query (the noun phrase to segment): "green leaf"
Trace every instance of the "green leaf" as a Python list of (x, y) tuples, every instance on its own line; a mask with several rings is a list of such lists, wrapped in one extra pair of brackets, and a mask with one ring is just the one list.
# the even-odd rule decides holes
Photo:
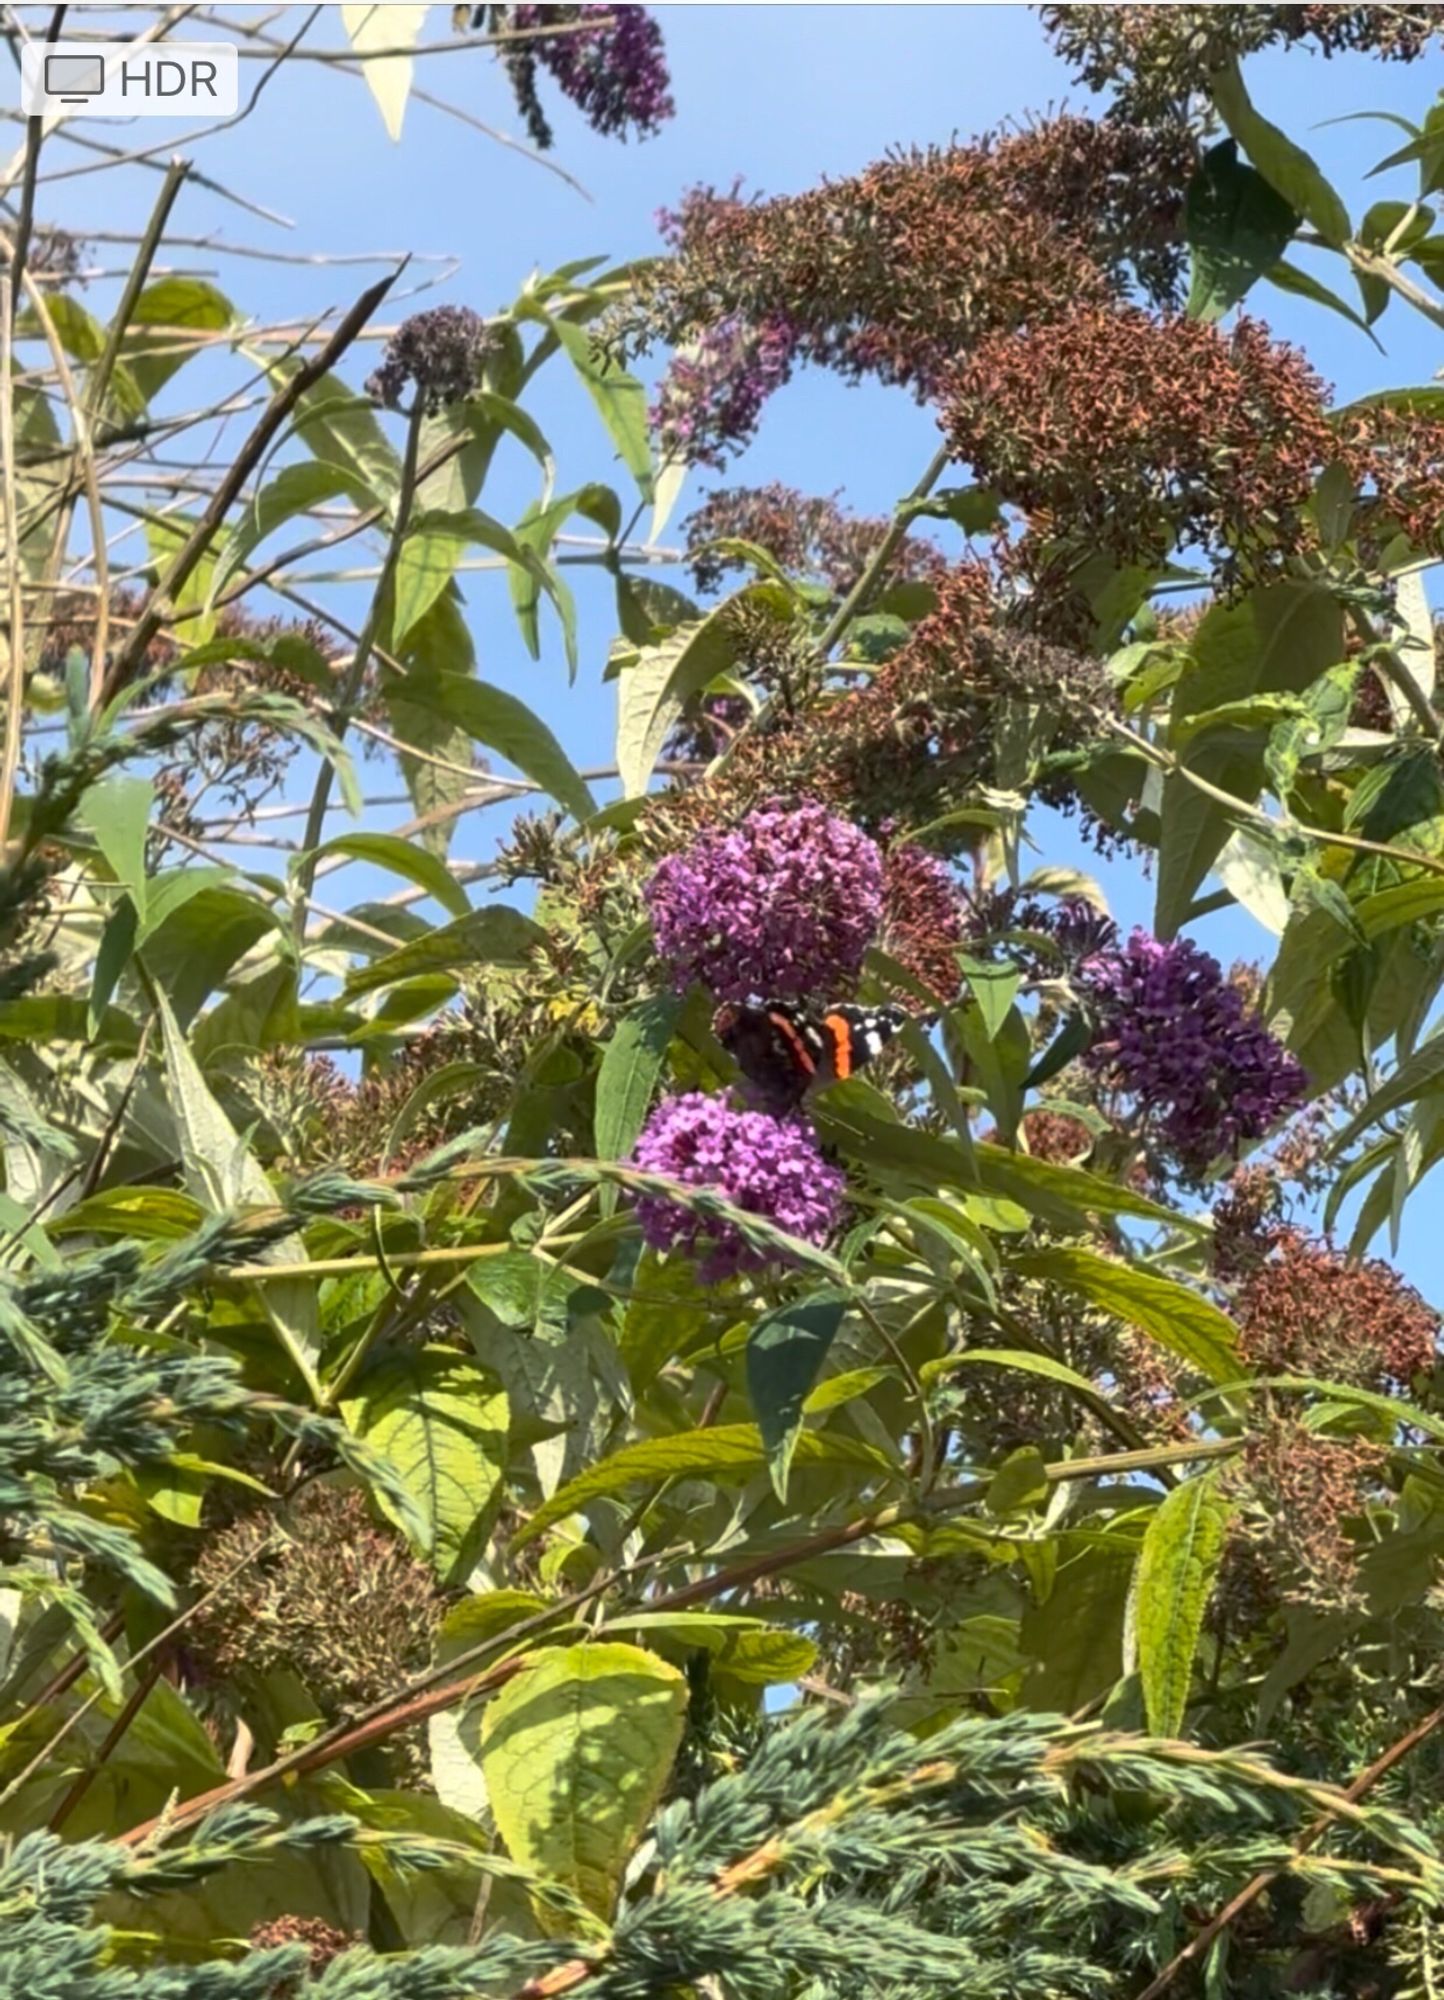
[(1351, 1118), (1333, 1140), (1334, 1150), (1339, 1153), (1380, 1120), (1399, 1107), (1410, 1104), (1439, 1087), (1439, 1080), (1444, 1074), (1444, 1033), (1438, 1033), (1414, 1050), (1379, 1089), (1373, 1092), (1355, 1116)]
[(248, 504), (219, 550), (210, 583), (208, 601), (213, 603), (256, 547), (285, 522), (306, 513), (321, 503), (345, 495), (364, 505), (374, 505), (374, 496), (365, 479), (350, 465), (312, 461), (303, 461), (284, 467)]
[(397, 563), (392, 624), (393, 644), (399, 646), (447, 587), (464, 550), (473, 544), (493, 550), (534, 578), (553, 598), (557, 594), (554, 580), (534, 549), (500, 522), (474, 507), (451, 512), (435, 509), (420, 512), (410, 524)]
[[(168, 1101), (175, 1123), (188, 1190), (212, 1212), (224, 1212), (240, 1206), (275, 1208), (276, 1198), (269, 1181), (211, 1093), (163, 992), (156, 992), (156, 1007), (161, 1027)], [(322, 1339), (314, 1284), (304, 1279), (277, 1279), (258, 1288), (267, 1316), (311, 1394), (319, 1395), (318, 1357)], [(258, 1262), (294, 1263), (306, 1255), (299, 1236), (292, 1236), (261, 1249)]]
[(1099, 1396), (1097, 1386), (1072, 1368), (1050, 1356), (1017, 1349), (971, 1349), (924, 1363), (919, 1372), (925, 1386), (961, 1368), (982, 1365), (1010, 1368), (1056, 1382), (1096, 1402)]
[[(657, 1483), (696, 1475), (722, 1483), (744, 1481), (767, 1465), (767, 1453), (758, 1426), (737, 1424), (629, 1443), (563, 1486), (512, 1536), (512, 1547), (518, 1547), (596, 1499), (619, 1493), (638, 1483)], [(802, 1430), (793, 1451), (795, 1463), (850, 1468), (863, 1475), (892, 1476), (894, 1468), (882, 1453), (850, 1436)]]
[(364, 994), (422, 974), (448, 972), (475, 965), (526, 966), (532, 951), (545, 940), (545, 933), (533, 920), (506, 905), (493, 905), (471, 911), (467, 916), (432, 931), (350, 973), (345, 984), (348, 997)]
[(339, 836), (326, 843), (317, 851), (319, 861), (334, 856), (342, 856), (381, 867), (421, 887), (455, 917), (464, 918), (471, 914), (471, 905), (464, 890), (441, 860), (427, 850), (398, 836), (381, 833), (360, 832)]
[(1049, 1485), (1045, 1460), (1035, 1445), (1020, 1447), (1010, 1454), (989, 1483), (986, 1500), (989, 1512), (1000, 1518), (1027, 1508), (1046, 1497)]
[[(425, 1526), (425, 1550), (444, 1584), (462, 1581), (478, 1553), (477, 1540), (500, 1486), (505, 1461), (509, 1416), (507, 1398), (496, 1376), (453, 1348), (430, 1346), (396, 1350), (363, 1377), (356, 1393), (342, 1404), (347, 1426), (386, 1461), (412, 1499)], [(394, 1513), (384, 1494), (381, 1503)]]
[(1216, 1383), (1235, 1381), (1243, 1371), (1237, 1352), (1237, 1332), (1232, 1321), (1205, 1297), (1182, 1283), (1085, 1249), (1059, 1245), (1043, 1251), (1022, 1253), (1009, 1260), (1019, 1274), (1055, 1283), (1146, 1332), (1168, 1350)]
[(84, 793), (77, 816), (91, 831), (104, 858), (128, 893), (139, 918), (144, 919), (147, 891), (146, 842), (154, 798), (154, 786), (149, 778), (114, 776)]
[(688, 1352), (714, 1321), (709, 1301), (715, 1296), (698, 1286), (694, 1270), (684, 1259), (661, 1261), (654, 1251), (646, 1249), (632, 1280), (632, 1295), (626, 1304), (618, 1345), (635, 1394), (642, 1395), (669, 1361)]
[(607, 1620), (604, 1631), (639, 1631), (692, 1652), (700, 1648), (711, 1654), (715, 1671), (751, 1685), (773, 1685), (794, 1681), (816, 1663), (818, 1646), (804, 1635), (769, 1626), (757, 1618), (717, 1612), (643, 1612), (621, 1613)]
[(511, 597), (527, 651), (534, 660), (540, 657), (539, 609), (542, 573), (550, 574), (562, 618), (569, 662), (575, 664), (574, 607), (558, 573), (547, 568), (555, 537), (567, 520), (577, 513), (601, 527), (610, 542), (615, 543), (622, 528), (621, 503), (612, 487), (593, 482), (548, 504), (529, 509), (516, 526), (516, 539), (534, 553), (538, 565), (528, 570), (514, 565), (508, 573)]
[(176, 330), (204, 333), (219, 333), (235, 323), (235, 310), (229, 299), (210, 282), (196, 277), (171, 276), (145, 286), (134, 303), (119, 354), (146, 403), (192, 358), (208, 351), (204, 344), (189, 345), (176, 338)]
[(127, 893), (115, 906), (102, 932), (93, 967), (88, 1016), (92, 1036), (97, 1034), (118, 984), (131, 958), (136, 942), (138, 926), (134, 902)]
[(1376, 347), (1382, 347), (1366, 321), (1352, 305), (1310, 273), (1298, 268), (1283, 259), (1264, 274), (1266, 282), (1287, 294), (1305, 298), (1338, 314), (1368, 336)]
[(1208, 151), (1187, 190), (1184, 233), (1192, 253), (1191, 283), (1186, 312), (1189, 318), (1210, 323), (1222, 317), (1280, 257), (1299, 224), (1294, 208), (1253, 168), (1239, 161), (1235, 141), (1226, 139)]
[(1003, 519), (999, 497), (993, 489), (971, 485), (966, 487), (942, 488), (924, 498), (904, 502), (899, 510), (904, 519), (933, 518), (950, 520), (960, 526), (966, 535), (988, 533)]
[(254, 895), (202, 881), (186, 899), (168, 893), (163, 908), (157, 909), (153, 898), (142, 951), (149, 974), (166, 991), (178, 1019), (188, 1030), (203, 1004), (240, 958), (267, 933), (279, 929), (278, 913)]
[(499, 753), (581, 822), (597, 810), (593, 796), (548, 726), (523, 701), (499, 688), (477, 680), (464, 673), (438, 669), (391, 690), (392, 713), (401, 706), (418, 707), (462, 730), (469, 739)]
[[(1343, 658), (1342, 616), (1336, 598), (1322, 586), (1290, 581), (1255, 590), (1240, 599), (1215, 604), (1200, 622), (1171, 702), (1171, 730), (1185, 737), (1189, 721), (1210, 710), (1273, 693), (1301, 693)], [(1200, 792), (1179, 772), (1164, 780), (1154, 931), (1161, 937), (1173, 936), (1240, 817)], [(1265, 782), (1264, 739), (1261, 733), (1202, 740), (1188, 749), (1187, 763), (1199, 776), (1251, 806)]]
[(1135, 1557), (1130, 1547), (1098, 1546), (1079, 1534), (1064, 1534), (1058, 1541), (1056, 1577), (1044, 1601), (1028, 1607), (1021, 1621), (1018, 1646), (1031, 1663), (1020, 1688), (1023, 1703), (1035, 1712), (1072, 1714), (1112, 1687), (1121, 1673), (1125, 1616)]
[(965, 1149), (959, 1141), (901, 1123), (888, 1100), (862, 1079), (849, 1079), (818, 1095), (812, 1116), (820, 1137), (873, 1170), (890, 1170), (926, 1194), (945, 1186), (1000, 1195), (1048, 1225), (1076, 1231), (1093, 1216), (1134, 1215), (1192, 1232), (1204, 1226), (1114, 1181), (1078, 1168), (1049, 1162), (984, 1141)]
[(1331, 244), (1342, 246), (1352, 234), (1347, 208), (1311, 157), (1255, 109), (1249, 97), (1236, 60), (1232, 60), (1209, 76), (1209, 90), (1224, 124), (1271, 186)]
[(561, 318), (546, 317), (546, 322), (555, 334), (595, 404), (624, 464), (635, 478), (641, 498), (650, 504), (656, 497), (647, 412), (647, 393), (642, 382), (618, 366), (608, 365), (595, 354), (591, 335), (583, 328)]
[(673, 995), (657, 995), (639, 1002), (621, 1019), (604, 1053), (597, 1077), (594, 1118), (595, 1146), (599, 1158), (618, 1160), (628, 1157), (642, 1129), (656, 1085), (662, 1073), (681, 1002)]
[(790, 621), (790, 601), (780, 586), (765, 583), (748, 586), (699, 622), (682, 625), (656, 644), (643, 646), (622, 658), (618, 685), (617, 760), (625, 797), (644, 794), (661, 748), (687, 701), (735, 664), (737, 657), (737, 611), (742, 605), (769, 613), (781, 623)]
[(817, 1296), (774, 1309), (755, 1324), (748, 1337), (746, 1359), (748, 1394), (766, 1452), (774, 1492), (785, 1503), (791, 1458), (802, 1430), (804, 1405), (841, 1325), (847, 1301), (840, 1297)]
[(497, 1828), (512, 1858), (569, 1889), (599, 1918), (611, 1918), (624, 1870), (659, 1801), (682, 1737), (688, 1698), (685, 1678), (675, 1667), (639, 1648), (616, 1641), (545, 1650), (486, 1705), (481, 1732), (481, 1764)]
[(1444, 1443), (1444, 1421), (1408, 1401), (1334, 1381), (1311, 1377), (1280, 1376), (1264, 1378), (1254, 1386), (1268, 1390), (1285, 1390), (1325, 1396), (1334, 1404), (1357, 1407), (1387, 1419), (1390, 1426), (1409, 1425), (1437, 1443)]
[(988, 1040), (995, 1041), (1010, 1012), (1022, 982), (1021, 970), (1010, 960), (991, 961), (960, 954), (959, 962), (967, 978), (969, 994), (977, 1006)]
[(1189, 1478), (1170, 1492), (1151, 1517), (1139, 1556), (1133, 1597), (1133, 1623), (1149, 1730), (1159, 1736), (1176, 1736), (1183, 1723), (1198, 1638), (1224, 1547), (1233, 1504), (1220, 1493), (1216, 1471)]
[[(373, 502), (391, 501), (400, 488), (401, 460), (383, 432), (369, 399), (356, 394), (330, 374), (301, 393), (293, 420), (293, 430), (316, 459), (358, 476)], [(288, 380), (296, 364), (264, 355), (258, 357), (273, 380)]]
[(1091, 1216), (1130, 1215), (1160, 1222), (1178, 1230), (1198, 1231), (1203, 1225), (1139, 1193), (1085, 1169), (1046, 1161), (981, 1141), (975, 1148), (979, 1183), (986, 1190), (1018, 1203), (1039, 1219), (1066, 1229)]

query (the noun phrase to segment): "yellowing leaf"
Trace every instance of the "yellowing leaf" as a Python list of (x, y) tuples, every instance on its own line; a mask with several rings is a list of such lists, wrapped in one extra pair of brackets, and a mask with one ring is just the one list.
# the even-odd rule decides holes
[(429, 1554), (444, 1581), (464, 1571), (474, 1552), (474, 1537), (496, 1493), (504, 1461), (509, 1417), (508, 1401), (497, 1378), (468, 1357), (450, 1348), (432, 1346), (395, 1353), (365, 1376), (358, 1394), (342, 1406), (347, 1425), (387, 1461), (417, 1506), (426, 1527)]
[(588, 1908), (605, 1919), (613, 1910), (623, 1870), (658, 1801), (680, 1742), (687, 1701), (686, 1681), (680, 1671), (640, 1648), (618, 1642), (545, 1651), (486, 1707), (481, 1732), (481, 1764), (496, 1825), (513, 1859), (572, 1889)]
[(399, 4), (347, 5), (341, 8), (344, 27), (353, 50), (361, 58), (366, 81), (379, 108), (389, 137), (394, 141), (400, 140), (406, 104), (413, 80), (414, 62), (409, 52), (364, 59), (369, 51), (387, 49), (409, 50), (416, 42), (429, 7), (425, 5)]

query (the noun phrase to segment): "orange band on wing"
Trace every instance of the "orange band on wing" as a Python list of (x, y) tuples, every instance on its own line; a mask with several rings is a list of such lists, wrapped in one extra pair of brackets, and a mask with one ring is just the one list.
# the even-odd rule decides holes
[(804, 1039), (790, 1020), (780, 1012), (774, 1011), (769, 1013), (768, 1018), (772, 1025), (787, 1041), (800, 1067), (810, 1076), (816, 1073), (816, 1063)]
[(840, 1080), (850, 1075), (852, 1067), (852, 1039), (847, 1017), (837, 1014), (831, 1014), (824, 1017), (822, 1025), (833, 1045), (833, 1067), (836, 1078)]

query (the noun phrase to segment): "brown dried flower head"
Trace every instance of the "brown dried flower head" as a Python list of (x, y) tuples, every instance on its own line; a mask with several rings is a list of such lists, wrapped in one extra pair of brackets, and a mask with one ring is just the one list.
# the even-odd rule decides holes
[[(838, 598), (847, 594), (891, 525), (885, 518), (855, 515), (842, 507), (835, 497), (809, 497), (778, 482), (757, 488), (725, 487), (715, 490), (685, 521), (685, 541), (696, 587), (703, 592), (718, 589), (727, 573), (743, 571), (747, 566), (742, 557), (712, 546), (721, 540), (743, 540), (761, 549), (790, 573), (824, 582)], [(886, 582), (907, 579), (937, 581), (948, 565), (939, 548), (919, 536), (903, 537), (883, 574)]]
[(1249, 1538), (1264, 1557), (1285, 1598), (1321, 1609), (1351, 1608), (1358, 1603), (1357, 1546), (1348, 1526), (1366, 1507), (1389, 1454), (1385, 1449), (1364, 1440), (1331, 1438), (1284, 1417), (1256, 1429), (1244, 1445), (1242, 1475), (1255, 1506), (1249, 1522)]
[[(609, 330), (612, 341), (633, 351), (659, 339), (679, 348), (726, 325), (750, 328), (788, 344), (789, 356), (834, 368), (850, 380), (872, 375), (929, 394), (960, 353), (987, 334), (1053, 321), (1064, 301), (1102, 306), (1137, 284), (1156, 303), (1173, 299), (1181, 266), (1177, 218), (1194, 162), (1193, 140), (1176, 125), (1155, 129), (1062, 115), (1026, 129), (989, 134), (968, 145), (908, 153), (795, 197), (750, 202), (703, 187), (690, 194), (666, 226), (675, 255), (646, 274), (635, 301)], [(766, 391), (786, 377), (785, 367), (758, 377), (756, 356), (739, 348), (738, 367), (755, 382), (737, 406), (750, 430)]]
[(1293, 1373), (1324, 1377), (1376, 1390), (1408, 1385), (1415, 1376), (1434, 1365), (1441, 1318), (1400, 1275), (1380, 1259), (1351, 1262), (1326, 1243), (1290, 1226), (1276, 1230), (1271, 1253), (1247, 1274), (1233, 1302), (1242, 1354), (1265, 1374)]
[(973, 346), (953, 373), (945, 399), (945, 422), (954, 451), (982, 481), (1023, 512), (1034, 535), (1104, 548), (1121, 563), (1161, 563), (1175, 545), (1198, 545), (1229, 575), (1267, 573), (1313, 533), (1304, 513), (1320, 469), (1338, 454), (1326, 413), (1327, 387), (1299, 353), (1273, 339), (1259, 322), (1242, 318), (1230, 332), (1177, 316), (1156, 317), (1136, 308), (1084, 303), (1048, 325), (988, 337)]
[(1073, 66), (1078, 79), (1094, 90), (1112, 89), (1119, 114), (1129, 119), (1168, 119), (1206, 88), (1210, 70), (1271, 45), (1308, 46), (1327, 56), (1346, 51), (1368, 52), (1385, 59), (1411, 61), (1441, 29), (1436, 7), (1268, 4), (1048, 5), (1041, 10), (1044, 26), (1062, 59)]
[[(209, 1677), (225, 1682), (286, 1669), (298, 1675), (327, 1716), (345, 1717), (392, 1693), (428, 1662), (443, 1603), (429, 1568), (415, 1558), (401, 1536), (373, 1521), (364, 1494), (317, 1483), (305, 1488), (282, 1519), (266, 1509), (243, 1515), (206, 1539), (191, 1574), (198, 1597), (215, 1590), (188, 1628), (187, 1652)], [(407, 1765), (418, 1764), (420, 1745), (401, 1740), (397, 1752)]]

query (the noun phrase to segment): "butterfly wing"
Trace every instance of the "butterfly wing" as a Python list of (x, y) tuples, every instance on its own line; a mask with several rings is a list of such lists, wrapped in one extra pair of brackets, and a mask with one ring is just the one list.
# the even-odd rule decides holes
[(840, 1004), (829, 1009), (818, 1024), (826, 1047), (825, 1060), (819, 1066), (818, 1083), (842, 1080), (863, 1070), (880, 1054), (909, 1018), (900, 1007), (865, 1008)]
[(737, 1064), (749, 1088), (749, 1094), (765, 1109), (780, 1114), (796, 1110), (816, 1075), (823, 1050), (812, 1025), (794, 1009), (775, 1003), (761, 1006), (731, 1006), (720, 1010), (714, 1022), (714, 1032)]
[(903, 1009), (893, 1006), (869, 1009), (841, 1003), (816, 1018), (785, 1002), (773, 1001), (760, 1006), (732, 1006), (719, 1011), (713, 1030), (736, 1061), (753, 1094), (764, 1107), (778, 1113), (796, 1110), (810, 1091), (859, 1072), (875, 1059), (909, 1018)]

